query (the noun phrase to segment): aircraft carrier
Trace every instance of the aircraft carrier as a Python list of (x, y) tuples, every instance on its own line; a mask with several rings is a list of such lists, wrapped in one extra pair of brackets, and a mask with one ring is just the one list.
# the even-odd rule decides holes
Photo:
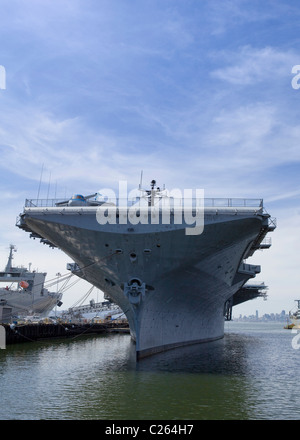
[[(123, 310), (128, 320), (132, 337), (136, 344), (137, 359), (171, 348), (201, 342), (213, 341), (224, 336), (224, 320), (230, 319), (232, 306), (264, 294), (264, 284), (246, 286), (247, 281), (255, 278), (260, 271), (260, 266), (245, 262), (256, 250), (269, 248), (271, 244), (265, 235), (276, 228), (276, 221), (265, 211), (262, 199), (203, 199), (202, 204), (190, 206), (195, 219), (199, 212), (204, 223), (193, 230), (183, 214), (180, 222), (177, 215), (178, 205), (156, 186), (156, 182), (152, 180), (150, 189), (146, 191), (130, 205), (136, 208), (132, 215), (127, 210), (128, 220), (124, 222), (124, 205), (120, 198), (110, 203), (107, 198), (102, 202), (96, 194), (86, 197), (77, 195), (68, 200), (26, 200), (24, 209), (17, 220), (17, 226), (30, 233), (31, 237), (38, 238), (44, 243), (60, 248), (74, 261), (71, 268), (74, 273), (99, 288)], [(163, 199), (170, 208), (169, 222), (165, 221), (163, 208), (159, 205)], [(106, 209), (106, 217), (103, 217), (103, 211), (99, 212), (100, 207)], [(157, 216), (152, 216), (154, 206)], [(146, 201), (147, 210), (141, 203)]]

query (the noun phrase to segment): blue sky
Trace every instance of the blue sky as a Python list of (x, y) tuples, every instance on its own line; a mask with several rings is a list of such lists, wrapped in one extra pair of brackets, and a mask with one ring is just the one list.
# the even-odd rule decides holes
[[(145, 183), (154, 179), (168, 188), (204, 188), (206, 197), (236, 197), (263, 198), (267, 211), (277, 218), (278, 228), (271, 236), (273, 244), (270, 250), (256, 253), (249, 263), (262, 265), (262, 272), (256, 281), (264, 281), (270, 287), (268, 301), (255, 300), (237, 308), (235, 313), (270, 313), (293, 308), (295, 299), (300, 298), (300, 233), (299, 229), (300, 219), (300, 90), (292, 87), (292, 67), (300, 63), (300, 6), (298, 1), (211, 0), (1, 0), (0, 35), (0, 64), (6, 71), (6, 89), (0, 89), (0, 111), (1, 191), (3, 203), (0, 236), (0, 258), (4, 267), (10, 241), (17, 245), (16, 262), (25, 264), (29, 261), (52, 277), (58, 272), (64, 273), (68, 258), (60, 252), (41, 245), (15, 226), (16, 217), (22, 210), (25, 198), (36, 198), (42, 167), (44, 171), (40, 197), (62, 197), (76, 193), (89, 194), (103, 187), (115, 188), (120, 180), (127, 180), (129, 187), (136, 188), (143, 168)], [(69, 292), (64, 305), (69, 306), (75, 302)], [(73, 296), (78, 298), (85, 288)]]

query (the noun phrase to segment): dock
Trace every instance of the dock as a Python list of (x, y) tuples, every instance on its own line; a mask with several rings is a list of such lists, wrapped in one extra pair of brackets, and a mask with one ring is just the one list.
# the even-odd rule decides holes
[(45, 339), (66, 338), (74, 338), (82, 335), (112, 333), (118, 332), (119, 333), (129, 333), (129, 328), (128, 323), (120, 322), (113, 322), (93, 323), (37, 323), (15, 324), (0, 324), (5, 328), (6, 338), (6, 345), (27, 342), (32, 342)]

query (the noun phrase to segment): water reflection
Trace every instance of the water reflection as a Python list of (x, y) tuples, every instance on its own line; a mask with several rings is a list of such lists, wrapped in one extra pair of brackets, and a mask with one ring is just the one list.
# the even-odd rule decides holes
[(279, 418), (282, 414), (286, 418), (296, 418), (300, 416), (298, 408), (300, 392), (296, 370), (287, 369), (287, 361), (297, 366), (298, 351), (291, 348), (290, 334), (278, 330), (271, 332), (264, 329), (233, 328), (223, 339), (214, 342), (175, 349), (135, 362), (135, 348), (129, 335), (111, 335), (82, 337), (75, 340), (62, 340), (8, 346), (6, 350), (0, 350), (0, 377), (1, 383), (0, 406), (0, 419), (179, 419), (226, 419)]
[(196, 344), (167, 351), (148, 358), (143, 359), (135, 366), (138, 371), (157, 371), (179, 372), (204, 374), (243, 375), (247, 374), (247, 364), (246, 359), (247, 345), (249, 342), (242, 338), (238, 340), (232, 335), (228, 335), (224, 338), (210, 343)]

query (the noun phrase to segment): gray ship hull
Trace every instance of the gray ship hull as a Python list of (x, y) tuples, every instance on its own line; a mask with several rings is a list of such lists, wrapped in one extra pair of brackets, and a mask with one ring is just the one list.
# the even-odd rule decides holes
[(114, 302), (119, 305), (127, 316), (132, 337), (136, 343), (137, 358), (174, 347), (222, 338), (224, 334), (224, 317), (226, 306), (246, 282), (260, 272), (260, 267), (243, 263), (258, 248), (266, 233), (270, 230), (269, 215), (264, 215), (261, 207), (244, 209), (206, 209), (204, 217), (204, 232), (198, 235), (185, 235), (185, 225), (139, 224), (133, 226), (114, 224), (100, 225), (96, 219), (96, 208), (33, 208), (25, 208), (17, 226), (33, 233), (61, 249), (72, 258), (80, 269), (76, 274), (90, 282), (111, 297)]
[(47, 316), (61, 298), (61, 295), (56, 295), (46, 294), (43, 296), (39, 295), (38, 297), (33, 295), (29, 293), (16, 291), (8, 291), (5, 289), (0, 289), (0, 301), (9, 305), (12, 309), (12, 315), (15, 316), (37, 314), (44, 316), (42, 317)]
[(47, 274), (44, 272), (31, 271), (22, 266), (18, 267), (13, 267), (13, 252), (17, 252), (14, 245), (10, 245), (10, 251), (8, 261), (4, 271), (0, 271), (0, 283), (2, 287), (0, 289), (0, 307), (4, 307), (10, 309), (10, 318), (13, 316), (20, 316), (38, 314), (42, 316), (46, 316), (53, 309), (56, 304), (62, 304), (61, 299), (63, 294), (56, 292), (51, 292), (44, 287), (45, 279)]

